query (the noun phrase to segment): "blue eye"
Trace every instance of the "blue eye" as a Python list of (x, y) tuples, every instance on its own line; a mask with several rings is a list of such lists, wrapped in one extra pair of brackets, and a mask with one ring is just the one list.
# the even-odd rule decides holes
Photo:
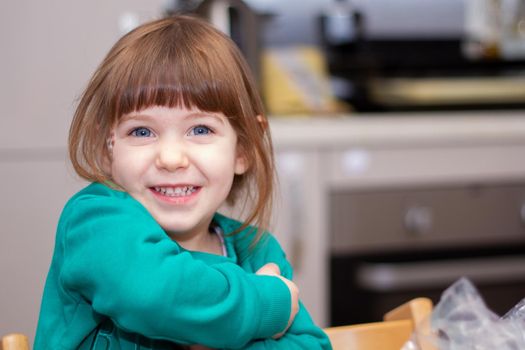
[(150, 137), (152, 134), (152, 132), (148, 129), (144, 127), (139, 127), (133, 130), (132, 130), (130, 134), (133, 136), (138, 137)]
[(207, 135), (212, 132), (212, 130), (206, 126), (202, 125), (199, 125), (191, 129), (190, 134), (191, 135), (199, 136), (200, 135)]

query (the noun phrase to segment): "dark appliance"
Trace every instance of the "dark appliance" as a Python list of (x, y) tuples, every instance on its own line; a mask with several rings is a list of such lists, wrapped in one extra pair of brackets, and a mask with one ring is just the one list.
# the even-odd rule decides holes
[(490, 309), (502, 315), (525, 297), (525, 183), (509, 184), (490, 184), (471, 186), (447, 186), (431, 188), (391, 189), (339, 191), (330, 194), (331, 252), (330, 265), (330, 325), (339, 325), (378, 321), (385, 312), (414, 297), (427, 296), (437, 303), (442, 292), (463, 275), (473, 281)]
[[(338, 97), (352, 104), (357, 110), (364, 111), (478, 109), (525, 108), (525, 1), (516, 1), (516, 9), (503, 9), (500, 1), (490, 1), (491, 4), (501, 4), (498, 8), (492, 9), (495, 13), (479, 14), (499, 24), (493, 41), (483, 37), (479, 39), (469, 31), (469, 11), (468, 7), (490, 2), (484, 0), (456, 2), (455, 8), (462, 11), (463, 16), (457, 16), (455, 26), (461, 29), (444, 34), (436, 30), (423, 30), (415, 25), (410, 31), (373, 33), (368, 19), (373, 15), (371, 6), (364, 8), (366, 3), (348, 0), (332, 0), (333, 5), (339, 10), (325, 12), (319, 18), (320, 44), (325, 53), (328, 67)], [(407, 1), (397, 7), (404, 7), (408, 19), (424, 15), (428, 18), (429, 14), (413, 9), (415, 2)], [(385, 27), (396, 27), (396, 20), (385, 13), (380, 14)], [(428, 9), (428, 13), (446, 6), (452, 7), (453, 1), (437, 2)], [(500, 22), (511, 15), (503, 11), (512, 12), (512, 22), (505, 27)], [(443, 19), (437, 10), (437, 15), (432, 19), (436, 28)], [(509, 54), (504, 48), (512, 46), (513, 51)], [(362, 3), (360, 7), (349, 5), (354, 2)], [(486, 11), (491, 10), (487, 4)]]

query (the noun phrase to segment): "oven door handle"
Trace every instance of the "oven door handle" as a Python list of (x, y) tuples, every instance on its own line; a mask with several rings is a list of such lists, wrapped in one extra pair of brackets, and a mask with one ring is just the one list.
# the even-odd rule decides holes
[(365, 263), (360, 265), (357, 270), (357, 285), (363, 289), (381, 292), (386, 292), (418, 288), (447, 287), (461, 277), (467, 277), (477, 284), (525, 281), (525, 256), (505, 256), (503, 257), (494, 257), (433, 261), (389, 263)]

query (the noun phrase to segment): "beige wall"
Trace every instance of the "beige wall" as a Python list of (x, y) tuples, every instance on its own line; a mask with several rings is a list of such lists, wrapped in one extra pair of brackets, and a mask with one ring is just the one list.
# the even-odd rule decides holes
[(66, 153), (67, 132), (77, 97), (105, 53), (120, 35), (119, 20), (125, 12), (135, 13), (141, 21), (162, 15), (162, 1), (121, 0), (113, 1), (74, 1), (66, 0), (34, 1), (0, 1), (0, 99), (2, 128), (3, 132), (0, 138), (0, 282), (0, 334), (19, 330), (33, 338), (37, 320), (42, 290), (53, 248), (55, 229), (59, 214), (67, 198), (82, 185), (74, 176), (67, 164)]

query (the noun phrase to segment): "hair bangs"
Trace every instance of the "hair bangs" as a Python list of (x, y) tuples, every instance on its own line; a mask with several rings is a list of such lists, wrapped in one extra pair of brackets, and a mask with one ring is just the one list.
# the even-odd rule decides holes
[(210, 49), (203, 50), (193, 43), (184, 44), (184, 40), (173, 40), (173, 45), (154, 47), (155, 41), (148, 42), (152, 47), (148, 48), (150, 55), (138, 55), (144, 49), (136, 50), (137, 56), (127, 60), (128, 66), (119, 68), (121, 76), (114, 98), (114, 115), (117, 119), (130, 112), (137, 111), (153, 106), (196, 108), (203, 111), (214, 112), (221, 112), (228, 116), (238, 116), (242, 114), (244, 109), (239, 98), (239, 82), (243, 80), (238, 70), (228, 65), (216, 56), (221, 53), (210, 54)]

